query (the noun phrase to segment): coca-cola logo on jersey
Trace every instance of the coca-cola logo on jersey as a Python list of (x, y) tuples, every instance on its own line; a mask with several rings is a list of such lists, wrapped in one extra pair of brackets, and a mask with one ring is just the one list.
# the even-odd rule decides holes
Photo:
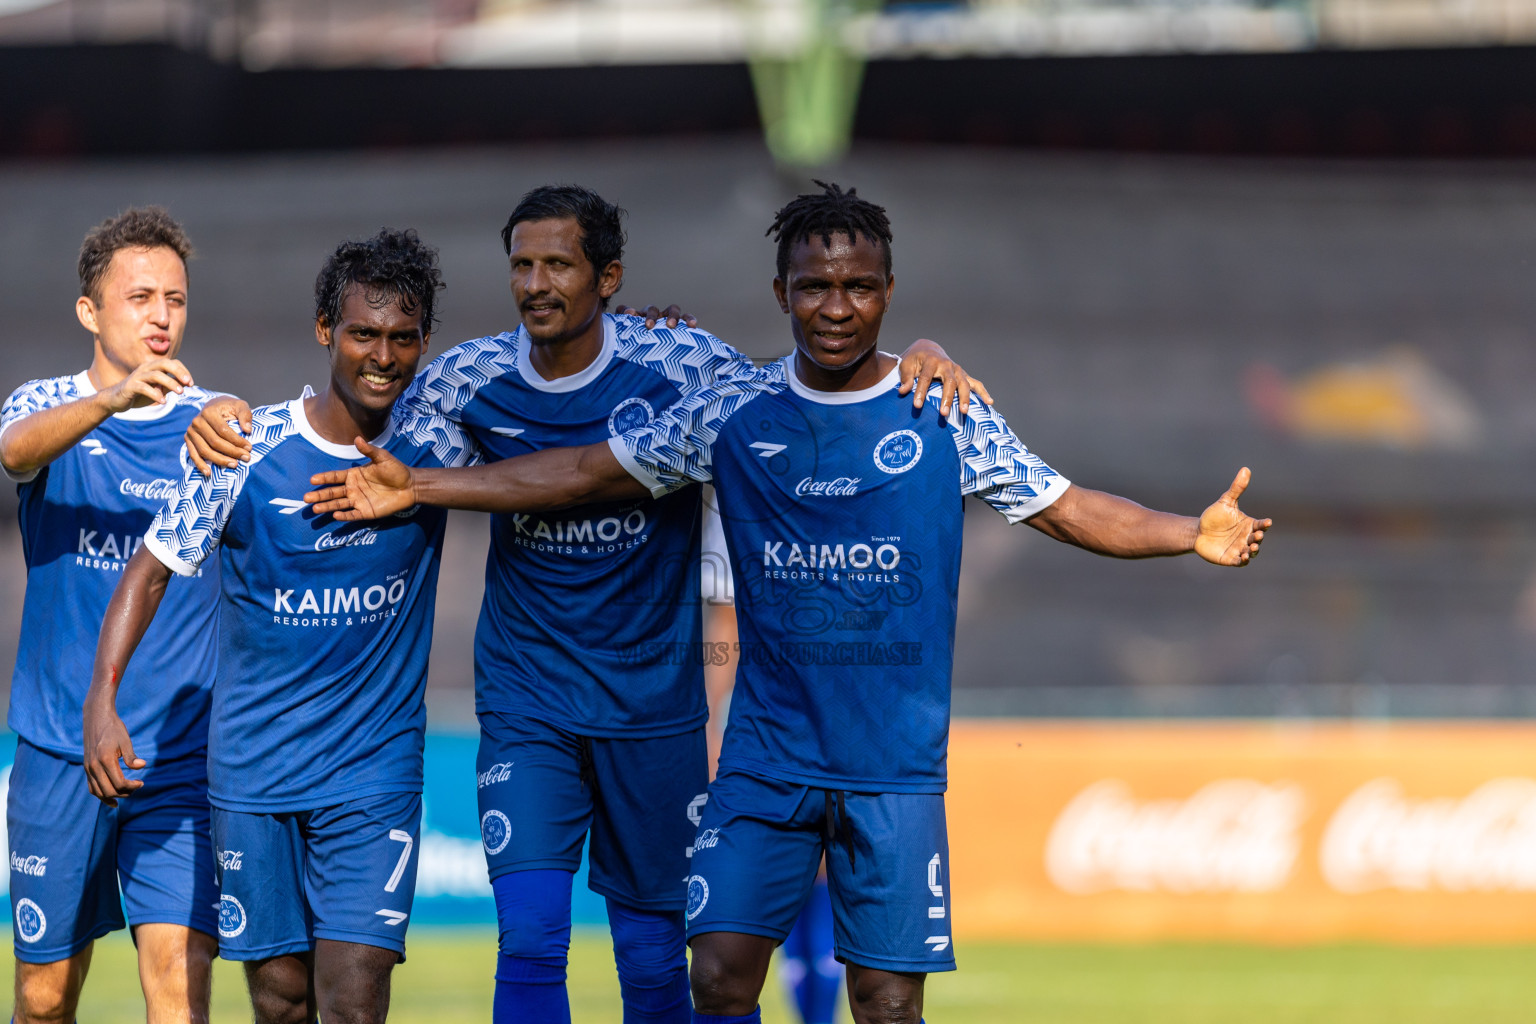
[(377, 542), (377, 532), (372, 528), (365, 527), (352, 532), (345, 532), (337, 531), (321, 534), (315, 542), (314, 547), (315, 551), (325, 551), (354, 546), (360, 546), (371, 545)]
[(484, 771), (477, 773), (477, 788), (481, 789), (508, 781), (511, 777), (511, 769), (514, 763), (509, 761), (494, 764)]
[(9, 856), (10, 869), (15, 872), (34, 877), (45, 877), (49, 857), (36, 855), (22, 855), (12, 851)]
[(1285, 782), (1270, 784), (1240, 778), (1212, 781), (1187, 799), (1136, 799), (1127, 783), (1116, 779), (1099, 780), (1079, 793), (1059, 815), (1050, 833), (1046, 851), (1046, 870), (1054, 885), (1069, 893), (1085, 894), (1109, 890), (1192, 892), (1266, 892), (1281, 888), (1292, 874), (1301, 846), (1300, 828), (1308, 805), (1301, 787)]
[(144, 500), (157, 501), (164, 501), (174, 497), (179, 493), (179, 482), (171, 479), (163, 478), (147, 481), (136, 481), (125, 477), (120, 484), (120, 493)]
[(1377, 778), (1359, 787), (1339, 806), (1324, 832), (1319, 853), (1321, 873), (1332, 888), (1349, 894), (1385, 889), (1412, 891), (1536, 891), (1536, 780), (1528, 778), (1498, 778), (1486, 782), (1464, 797), (1413, 798), (1405, 795), (1401, 784), (1393, 778)]
[(856, 495), (861, 478), (843, 476), (827, 481), (817, 481), (809, 477), (805, 478), (798, 483), (794, 491), (797, 496), (814, 496), (843, 497)]

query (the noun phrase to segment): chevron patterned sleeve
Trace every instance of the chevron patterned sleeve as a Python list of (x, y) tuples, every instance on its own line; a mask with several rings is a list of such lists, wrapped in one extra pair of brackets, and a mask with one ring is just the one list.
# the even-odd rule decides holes
[(36, 412), (72, 401), (79, 397), (72, 377), (57, 377), (31, 381), (16, 389), (0, 407), (0, 433), (14, 423)]
[(628, 472), (650, 490), (653, 497), (659, 497), (693, 482), (711, 482), (713, 447), (725, 423), (748, 402), (769, 390), (772, 385), (762, 374), (731, 378), (688, 394), (662, 412), (647, 425), (610, 439), (608, 443), (615, 456)]
[(748, 358), (729, 345), (705, 331), (680, 326), (673, 330), (661, 325), (648, 331), (639, 317), (613, 316), (619, 355), (630, 362), (645, 366), (667, 378), (684, 396), (720, 381), (754, 374), (756, 369)]
[(464, 342), (437, 357), (420, 372), (400, 399), (401, 403), (456, 423), (461, 422), (462, 411), (473, 399), (481, 387), (516, 368), (516, 351), (511, 333)]
[(409, 441), (431, 451), (434, 459), (441, 467), (452, 468), (480, 465), (482, 461), (480, 450), (467, 431), (456, 420), (402, 404), (397, 404), (397, 412), (402, 416), (399, 430)]
[(189, 470), (183, 480), (180, 492), (157, 513), (144, 539), (144, 544), (159, 561), (174, 572), (183, 576), (195, 575), (200, 565), (214, 554), (250, 469), (250, 463), (239, 463), (235, 468), (213, 467), (212, 476), (205, 478), (195, 470)]
[[(950, 420), (950, 428), (960, 456), (961, 494), (974, 494), (1005, 516), (1010, 523), (1018, 523), (1049, 507), (1070, 486), (1069, 482), (1023, 445), (1013, 433), (1002, 416), (990, 407), (974, 402), (971, 411), (960, 423)], [(937, 397), (930, 397), (930, 404), (937, 404)]]
[[(159, 560), (174, 572), (184, 576), (194, 575), (200, 565), (215, 553), (249, 474), (260, 461), (296, 429), (290, 411), (286, 404), (257, 409), (253, 416), (251, 459), (230, 468), (214, 466), (210, 477), (205, 478), (189, 467), (178, 493), (158, 512), (145, 536), (144, 545)], [(294, 514), (306, 507), (303, 502), (274, 499), (274, 504), (284, 504), (281, 514)]]
[[(16, 389), (0, 407), (0, 435), (4, 434), (9, 427), (36, 412), (72, 401), (79, 397), (78, 390), (72, 377), (65, 376), (31, 381)], [(35, 470), (19, 475), (13, 474), (7, 469), (0, 467), (4, 477), (18, 484), (28, 483), (36, 479), (40, 470)]]

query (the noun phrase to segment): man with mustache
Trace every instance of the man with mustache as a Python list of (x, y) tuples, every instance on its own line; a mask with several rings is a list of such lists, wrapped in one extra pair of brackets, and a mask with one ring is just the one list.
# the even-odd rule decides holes
[(543, 451), (470, 470), (415, 469), (365, 445), (372, 464), (317, 475), (307, 501), (341, 519), (375, 519), (419, 502), (526, 515), (715, 483), (736, 579), (742, 661), (716, 778), (694, 843), (686, 892), (694, 1021), (700, 1024), (756, 1024), (759, 998), (774, 947), (785, 938), (826, 856), (838, 959), (846, 964), (850, 1006), (857, 1024), (919, 1024), (927, 972), (954, 970), (944, 801), (950, 684), (965, 495), (975, 495), (1004, 516), (1091, 551), (1124, 559), (1194, 553), (1217, 565), (1244, 566), (1257, 552), (1271, 521), (1247, 517), (1236, 504), (1250, 477), (1246, 468), (1198, 519), (1153, 511), (1125, 499), (1073, 485), (1023, 446), (1000, 416), (984, 408), (963, 422), (943, 417), (936, 394), (917, 410), (901, 394), (896, 359), (876, 347), (893, 289), (890, 224), (883, 209), (833, 184), (784, 206), (770, 229), (778, 244), (774, 292), (794, 339), (793, 354), (751, 376), (738, 376), (698, 390), (648, 423), (597, 444)]
[[(590, 887), (605, 896), (627, 1021), (686, 1021), (690, 1013), (684, 940), (684, 878), (707, 785), (697, 581), (700, 500), (697, 487), (652, 500), (642, 493), (543, 516), (494, 516), (484, 598), (476, 641), (476, 706), (482, 732), (477, 777), (483, 843), (497, 904), (500, 934), (494, 1021), (570, 1019), (565, 985), (573, 877), (590, 834)], [(547, 185), (525, 194), (502, 229), (519, 329), (459, 345), (425, 368), (410, 399), (463, 426), (490, 462), (553, 447), (598, 442), (642, 425), (695, 389), (754, 372), (747, 358), (706, 332), (685, 328), (651, 330), (637, 319), (604, 312), (624, 280), (622, 211), (590, 189)], [(929, 342), (909, 352), (908, 378), (969, 380)], [(220, 436), (224, 409), (211, 407), (188, 439)], [(232, 460), (242, 449), (208, 447), (207, 456)]]

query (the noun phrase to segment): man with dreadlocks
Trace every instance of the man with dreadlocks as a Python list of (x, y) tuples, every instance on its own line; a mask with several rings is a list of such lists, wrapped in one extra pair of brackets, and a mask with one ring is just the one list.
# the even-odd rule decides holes
[(173, 574), (190, 576), (217, 557), (222, 579), (208, 759), (220, 956), (244, 962), (257, 1024), (314, 1021), (383, 1022), (388, 1011), (390, 971), (402, 957), (415, 880), (422, 806), (425, 680), (445, 512), (431, 508), (405, 509), (385, 523), (364, 527), (309, 512), (298, 498), (311, 474), (362, 459), (352, 441), (367, 437), (413, 466), (463, 465), (473, 447), (455, 426), (400, 401), (429, 342), (439, 277), (436, 252), (409, 231), (383, 231), (367, 241), (342, 243), (326, 262), (316, 282), (315, 337), (329, 357), (328, 388), (254, 411), (252, 458), (205, 478), (191, 473), (156, 516), (108, 605), (84, 712), (85, 762), (91, 792), (111, 807), (143, 786), (121, 770), (145, 767), (116, 709), (119, 684)]
[(833, 184), (787, 204), (770, 230), (778, 242), (775, 294), (789, 320), (795, 351), (756, 374), (701, 388), (642, 427), (601, 444), (542, 452), (467, 471), (413, 469), (370, 447), (372, 465), (318, 475), (308, 501), (340, 518), (375, 518), (426, 501), (525, 513), (714, 482), (736, 577), (741, 656), (732, 714), (694, 848), (687, 888), (694, 1021), (718, 1024), (759, 1021), (757, 1002), (775, 945), (784, 939), (826, 853), (838, 958), (846, 964), (850, 1005), (859, 1024), (917, 1024), (926, 973), (953, 969), (944, 798), (950, 684), (962, 531), (962, 495), (974, 494), (1008, 518), (1097, 553), (1127, 558), (1194, 553), (1217, 565), (1243, 566), (1256, 554), (1270, 521), (1255, 521), (1237, 508), (1248, 470), (1197, 519), (1152, 511), (1119, 497), (1072, 485), (1024, 447), (995, 412), (981, 407), (961, 422), (941, 417), (933, 394), (920, 409), (898, 395), (895, 359), (877, 349), (879, 327), (892, 293), (891, 232), (884, 210)]
[[(563, 510), (559, 515), (508, 514), (492, 518), (485, 596), (475, 643), (476, 702), (481, 734), (476, 783), (482, 840), (500, 924), (492, 1021), (570, 1021), (566, 981), (573, 880), (588, 842), (588, 887), (604, 896), (627, 1024), (676, 1024), (690, 1017), (683, 887), (707, 780), (696, 566), (699, 561), (699, 487), (653, 500), (648, 496)], [(708, 333), (683, 326), (653, 330), (639, 319), (604, 312), (624, 280), (622, 210), (587, 188), (554, 184), (524, 194), (500, 232), (520, 323), (516, 330), (459, 344), (424, 369), (406, 398), (462, 426), (489, 462), (547, 448), (594, 443), (641, 425), (684, 393), (753, 369), (748, 359)], [(918, 343), (911, 371), (959, 376), (930, 343)], [(224, 408), (216, 403), (199, 423), (219, 431)], [(210, 455), (236, 463), (238, 447)]]

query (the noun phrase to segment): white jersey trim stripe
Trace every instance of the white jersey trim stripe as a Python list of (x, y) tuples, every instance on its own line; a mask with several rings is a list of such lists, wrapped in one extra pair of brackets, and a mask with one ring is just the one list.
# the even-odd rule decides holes
[[(327, 440), (318, 433), (308, 419), (305, 407), (305, 397), (300, 397), (287, 403), (298, 433), (310, 444), (326, 454), (342, 459), (353, 460), (367, 458), (364, 454), (352, 444), (341, 445)], [(369, 442), (382, 447), (387, 444), (394, 431), (395, 419), (393, 415), (382, 432)], [(305, 392), (306, 397), (313, 393), (307, 386)]]
[(199, 567), (180, 559), (151, 532), (143, 538), (143, 547), (148, 551), (167, 568), (178, 575), (186, 577), (196, 576)]
[[(17, 475), (12, 473), (9, 468), (0, 463), (0, 473), (7, 479), (16, 484), (22, 484), (29, 483), (37, 477), (43, 467), (36, 468), (26, 473)], [(26, 417), (22, 417), (0, 426), (0, 438), (2, 438), (7, 430), (16, 423), (22, 422)]]
[(1001, 513), (1011, 525), (1017, 524), (1041, 512), (1056, 502), (1072, 485), (1066, 478), (1058, 476), (1050, 481), (1045, 490), (1026, 503), (1001, 510)]
[[(166, 400), (163, 404), (153, 404), (129, 409), (112, 415), (114, 419), (129, 421), (153, 421), (167, 415), (183, 396), (175, 392), (170, 392), (165, 396)], [(98, 390), (89, 379), (88, 371), (82, 371), (72, 378), (79, 393), (76, 400), (97, 394)]]
[[(617, 352), (617, 340), (613, 322), (605, 316), (603, 320), (603, 344), (596, 358), (586, 367), (577, 373), (551, 381), (542, 377), (532, 365), (531, 356), (532, 344), (526, 341), (517, 347), (517, 370), (525, 382), (534, 389), (549, 393), (564, 393), (578, 390), (595, 380), (611, 363)], [(520, 332), (526, 339), (526, 331), (520, 328)]]
[(879, 397), (900, 384), (900, 370), (899, 363), (875, 385), (855, 391), (828, 392), (811, 389), (798, 378), (798, 363), (802, 357), (798, 351), (784, 358), (784, 373), (791, 389), (799, 397), (818, 404), (831, 405), (842, 405), (859, 403)]
[(615, 436), (608, 439), (607, 443), (616, 458), (627, 472), (650, 491), (652, 498), (660, 498), (669, 493), (669, 488), (637, 462), (621, 438)]

